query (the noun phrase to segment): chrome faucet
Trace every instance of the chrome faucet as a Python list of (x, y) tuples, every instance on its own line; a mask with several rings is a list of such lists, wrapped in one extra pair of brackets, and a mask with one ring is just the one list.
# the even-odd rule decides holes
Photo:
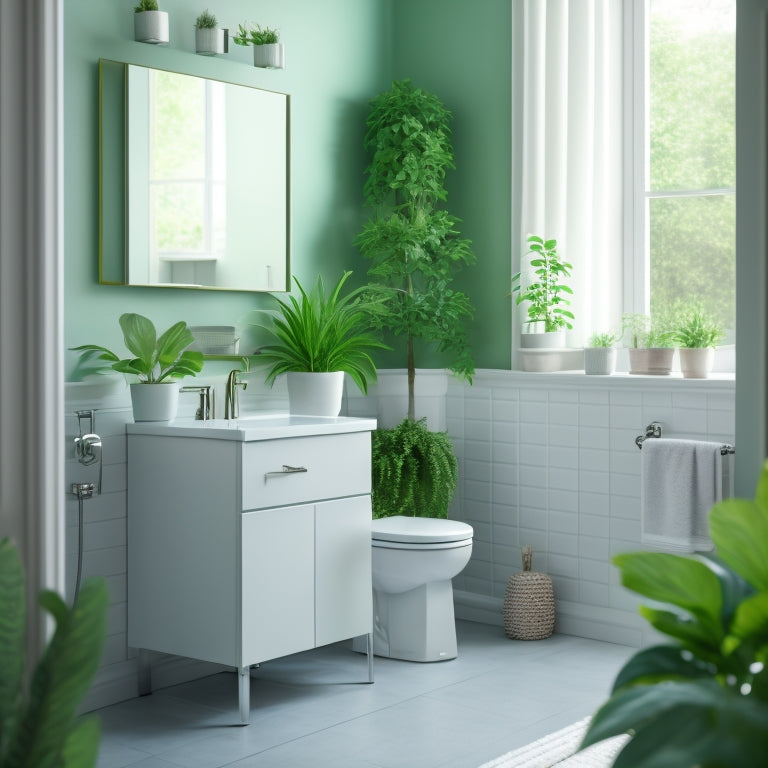
[(204, 421), (215, 418), (215, 410), (214, 389), (212, 385), (205, 385), (201, 386), (187, 386), (181, 387), (179, 391), (183, 393), (188, 392), (198, 393), (200, 397), (199, 408), (196, 410), (195, 419)]
[(239, 417), (239, 401), (237, 388), (241, 386), (244, 391), (248, 383), (238, 379), (238, 375), (248, 373), (248, 371), (243, 371), (239, 369), (233, 369), (229, 374), (227, 379), (225, 395), (225, 408), (224, 419), (234, 419)]

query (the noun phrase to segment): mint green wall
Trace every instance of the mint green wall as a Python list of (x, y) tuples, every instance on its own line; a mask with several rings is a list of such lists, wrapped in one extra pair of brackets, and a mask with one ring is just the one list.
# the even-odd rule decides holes
[[(374, 94), (386, 88), (390, 80), (390, 45), (391, 0), (324, 0), (320, 3), (303, 0), (221, 0), (199, 4), (184, 0), (163, 0), (160, 7), (170, 13), (170, 47), (157, 47), (133, 41), (133, 1), (97, 2), (90, 0), (68, 0), (64, 5), (64, 140), (65, 346), (94, 343), (123, 349), (117, 319), (125, 310), (146, 314), (162, 329), (181, 318), (192, 324), (232, 324), (250, 310), (265, 303), (263, 295), (98, 285), (98, 59), (105, 58), (166, 68), (291, 94), (292, 272), (304, 282), (311, 282), (319, 270), (330, 279), (351, 266), (363, 281), (364, 266), (352, 242), (360, 226), (363, 171), (366, 160), (361, 144), (367, 103)], [(258, 70), (252, 66), (252, 49), (232, 45), (227, 57), (208, 58), (194, 54), (194, 19), (206, 6), (217, 15), (220, 25), (232, 28), (246, 20), (278, 27), (286, 47), (286, 70)], [(71, 372), (77, 356), (70, 352), (66, 369)]]
[[(511, 4), (509, 0), (396, 0), (394, 8), (392, 44), (393, 75), (395, 79), (410, 78), (414, 84), (436, 93), (454, 114), (453, 131), (456, 170), (449, 173), (447, 209), (462, 219), (461, 234), (472, 240), (478, 264), (460, 273), (455, 284), (470, 295), (476, 310), (470, 337), (476, 367), (509, 369), (511, 365), (511, 301), (508, 297), (511, 274), (510, 255), (511, 203), (510, 194), (511, 131)], [(418, 367), (429, 367), (425, 362), (417, 360)], [(422, 359), (429, 362), (432, 356), (424, 355)]]

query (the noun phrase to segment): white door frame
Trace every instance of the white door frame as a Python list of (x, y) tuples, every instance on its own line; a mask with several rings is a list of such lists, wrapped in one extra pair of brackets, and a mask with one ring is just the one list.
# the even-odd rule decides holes
[(63, 41), (63, 0), (2, 0), (0, 11), (0, 361), (0, 536), (11, 536), (20, 549), (27, 576), (27, 645), (30, 661), (37, 657), (51, 628), (37, 605), (37, 593), (46, 587), (64, 593), (64, 553), (65, 531), (64, 505), (63, 336), (63, 229), (62, 206), (63, 114), (62, 103)]

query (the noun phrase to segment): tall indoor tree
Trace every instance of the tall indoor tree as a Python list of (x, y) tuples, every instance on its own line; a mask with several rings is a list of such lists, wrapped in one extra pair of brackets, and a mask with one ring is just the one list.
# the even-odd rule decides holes
[(445, 518), (457, 483), (457, 463), (447, 433), (428, 431), (425, 420), (415, 420), (415, 341), (436, 345), (450, 370), (471, 383), (474, 367), (468, 348), (466, 323), (474, 314), (468, 295), (450, 287), (457, 268), (476, 263), (470, 241), (459, 236), (458, 219), (441, 207), (447, 198), (446, 171), (455, 168), (449, 123), (452, 116), (436, 95), (415, 87), (407, 80), (393, 82), (391, 89), (372, 99), (364, 145), (373, 152), (364, 189), (366, 204), (374, 211), (356, 241), (364, 256), (372, 260), (368, 277), (391, 294), (371, 320), (375, 326), (405, 340), (409, 411), (404, 421), (393, 429), (376, 429), (373, 438), (373, 504), (375, 517), (404, 514)]

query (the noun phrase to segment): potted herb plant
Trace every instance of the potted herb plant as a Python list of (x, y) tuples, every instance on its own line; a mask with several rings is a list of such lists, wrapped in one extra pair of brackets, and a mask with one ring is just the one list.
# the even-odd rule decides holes
[(617, 353), (615, 346), (617, 335), (611, 332), (595, 333), (590, 337), (589, 344), (584, 350), (584, 362), (585, 374), (592, 375), (609, 375), (614, 373)]
[(752, 766), (760, 763), (768, 752), (768, 477), (768, 462), (764, 463), (753, 500), (732, 498), (717, 503), (709, 514), (709, 530), (718, 554), (691, 557), (657, 552), (637, 552), (618, 555), (612, 560), (621, 569), (621, 584), (655, 603), (639, 609), (644, 618), (669, 641), (637, 651), (618, 674), (609, 699), (593, 716), (581, 747), (627, 732), (631, 737), (613, 764), (618, 768), (678, 768), (682, 766)]
[[(86, 579), (72, 606), (68, 607), (57, 593), (45, 590), (39, 594), (39, 602), (55, 622), (55, 630), (43, 654), (33, 667), (25, 657), (25, 615), (24, 572), (18, 549), (7, 537), (0, 540), (0, 655), (0, 725), (0, 766), (75, 766), (89, 768), (97, 763), (100, 734), (99, 718), (93, 716), (79, 717), (77, 709), (98, 669), (105, 640), (109, 594), (106, 582), (100, 576)], [(31, 684), (25, 685), (25, 665), (33, 671)]]
[(234, 43), (243, 46), (253, 45), (254, 49), (254, 66), (262, 68), (275, 68), (282, 69), (285, 65), (284, 45), (279, 42), (279, 30), (266, 27), (262, 27), (258, 24), (238, 24), (238, 34), (232, 36)]
[(393, 82), (391, 89), (380, 94), (371, 101), (364, 144), (372, 153), (364, 189), (367, 203), (375, 212), (356, 239), (363, 255), (373, 263), (367, 275), (390, 295), (372, 321), (375, 327), (388, 331), (396, 339), (402, 339), (407, 373), (407, 416), (399, 426), (375, 430), (373, 437), (373, 491), (374, 515), (404, 514), (445, 517), (455, 489), (456, 460), (446, 433), (429, 431), (425, 419), (416, 420), (414, 391), (416, 341), (432, 344), (444, 355), (449, 369), (471, 383), (474, 367), (468, 348), (466, 324), (474, 312), (468, 296), (450, 287), (456, 268), (475, 262), (470, 241), (460, 237), (457, 219), (441, 207), (448, 195), (444, 183), (447, 170), (454, 167), (450, 130), (451, 114), (436, 95), (415, 87), (409, 80)]
[(133, 313), (125, 313), (118, 319), (123, 332), (125, 346), (134, 357), (121, 359), (117, 354), (102, 346), (89, 344), (72, 348), (81, 353), (84, 358), (96, 358), (110, 363), (109, 368), (119, 372), (138, 376), (139, 382), (130, 384), (134, 421), (170, 421), (174, 419), (177, 411), (179, 387), (178, 379), (195, 375), (202, 370), (203, 356), (201, 352), (187, 350), (195, 340), (184, 321), (175, 324), (158, 337), (152, 321), (141, 315)]
[(670, 328), (667, 320), (652, 320), (649, 316), (642, 314), (625, 314), (622, 319), (622, 336), (628, 335), (629, 349), (630, 374), (637, 375), (669, 375), (672, 368), (674, 352), (674, 331)]
[(341, 408), (344, 374), (348, 374), (363, 393), (367, 393), (369, 379), (376, 382), (376, 368), (369, 351), (387, 347), (370, 332), (370, 313), (375, 310), (376, 301), (370, 297), (366, 288), (358, 288), (342, 296), (342, 289), (351, 272), (346, 271), (330, 292), (326, 292), (322, 277), (318, 278), (308, 293), (294, 275), (294, 280), (299, 292), (299, 297), (289, 296), (285, 300), (276, 298), (278, 308), (270, 314), (270, 321), (255, 324), (266, 330), (276, 342), (260, 347), (257, 363), (269, 365), (266, 380), (271, 385), (280, 374), (287, 374), (290, 413), (326, 416), (337, 416)]
[(528, 330), (521, 333), (521, 350), (536, 349), (536, 353), (522, 353), (524, 370), (557, 370), (560, 365), (560, 354), (537, 354), (540, 349), (561, 349), (565, 347), (565, 329), (571, 329), (574, 315), (568, 308), (570, 301), (566, 296), (574, 293), (564, 280), (570, 277), (572, 265), (560, 259), (557, 249), (557, 240), (532, 235), (527, 238), (529, 263), (535, 278), (523, 288), (522, 271), (512, 277), (516, 307), (527, 302), (524, 324)]
[(210, 13), (207, 9), (200, 13), (196, 20), (195, 27), (196, 53), (203, 55), (214, 55), (226, 53), (228, 49), (228, 30), (217, 28), (217, 20), (215, 15)]
[(715, 348), (725, 338), (722, 326), (700, 308), (696, 308), (685, 314), (679, 322), (675, 330), (675, 338), (679, 346), (680, 363), (682, 372), (684, 378), (707, 378), (712, 368)]
[(159, 10), (157, 0), (140, 0), (134, 9), (134, 25), (135, 41), (153, 44), (167, 44), (169, 40), (169, 22), (168, 13)]

